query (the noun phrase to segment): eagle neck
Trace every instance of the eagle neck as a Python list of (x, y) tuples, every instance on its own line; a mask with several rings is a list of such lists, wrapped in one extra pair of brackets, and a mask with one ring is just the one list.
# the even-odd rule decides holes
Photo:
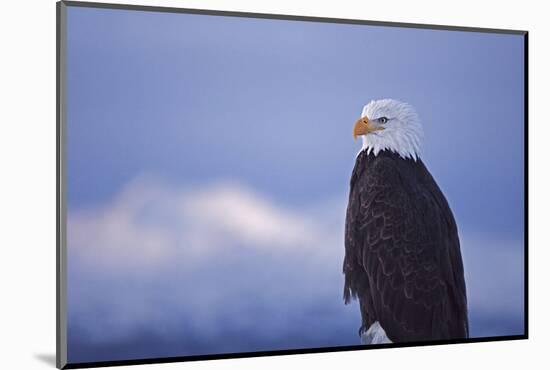
[(414, 132), (407, 132), (406, 135), (402, 135), (398, 137), (391, 137), (373, 134), (370, 134), (362, 136), (362, 148), (358, 154), (364, 151), (368, 154), (372, 154), (376, 156), (383, 152), (392, 152), (404, 159), (411, 159), (416, 162), (420, 155), (420, 137)]

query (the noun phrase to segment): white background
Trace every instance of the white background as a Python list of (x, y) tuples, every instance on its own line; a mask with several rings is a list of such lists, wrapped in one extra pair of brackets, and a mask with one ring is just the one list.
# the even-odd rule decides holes
[[(55, 349), (55, 40), (55, 2), (50, 0), (3, 1), (0, 26), (1, 47), (0, 110), (0, 172), (2, 176), (0, 193), (1, 225), (0, 291), (2, 299), (0, 306), (0, 367), (14, 369), (53, 368)], [(530, 158), (530, 252), (529, 256), (530, 270), (530, 340), (518, 341), (304, 355), (139, 366), (134, 369), (244, 369), (294, 367), (316, 367), (362, 369), (381, 367), (397, 368), (448, 369), (488, 367), (502, 369), (534, 368), (547, 366), (550, 320), (548, 284), (550, 257), (546, 227), (549, 204), (549, 188), (547, 141), (550, 123), (546, 110), (550, 96), (548, 75), (550, 46), (548, 14), (543, 1), (433, 1), (421, 0), (329, 1), (283, 0), (255, 1), (251, 0), (155, 1), (128, 1), (137, 4), (257, 12), (345, 18), (529, 30)], [(469, 122), (473, 125), (484, 122)]]

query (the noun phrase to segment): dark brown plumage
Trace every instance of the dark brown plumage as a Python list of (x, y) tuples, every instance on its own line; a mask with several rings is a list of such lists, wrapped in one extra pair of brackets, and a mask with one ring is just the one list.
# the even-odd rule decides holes
[(344, 299), (347, 304), (352, 296), (358, 298), (362, 317), (362, 330), (367, 330), (375, 321), (379, 322), (392, 342), (398, 342), (468, 338), (467, 302), (462, 261), (456, 224), (446, 199), (421, 160), (404, 159), (391, 151), (382, 151), (376, 157), (365, 150), (358, 155), (351, 179), (345, 230), (345, 255), (343, 269), (345, 276)]

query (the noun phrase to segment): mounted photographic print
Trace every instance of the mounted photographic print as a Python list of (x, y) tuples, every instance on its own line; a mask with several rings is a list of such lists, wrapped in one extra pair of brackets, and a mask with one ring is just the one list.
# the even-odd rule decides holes
[(265, 14), (73, 2), (58, 2), (58, 217), (57, 366), (63, 368), (101, 366), (458, 343), (527, 338), (527, 32)]

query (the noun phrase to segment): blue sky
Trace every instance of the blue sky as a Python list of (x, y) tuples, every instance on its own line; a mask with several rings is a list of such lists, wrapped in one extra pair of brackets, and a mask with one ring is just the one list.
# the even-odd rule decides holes
[(425, 129), (424, 160), (449, 200), (460, 228), (470, 303), (471, 329), (473, 336), (520, 334), (523, 327), (523, 40), (521, 36), (242, 18), (79, 8), (69, 8), (67, 61), (69, 256), (69, 361), (89, 361), (357, 344), (358, 305), (342, 306), (343, 224), (349, 178), (359, 146), (350, 132), (365, 103), (373, 99), (391, 97), (411, 103), (418, 111)]

